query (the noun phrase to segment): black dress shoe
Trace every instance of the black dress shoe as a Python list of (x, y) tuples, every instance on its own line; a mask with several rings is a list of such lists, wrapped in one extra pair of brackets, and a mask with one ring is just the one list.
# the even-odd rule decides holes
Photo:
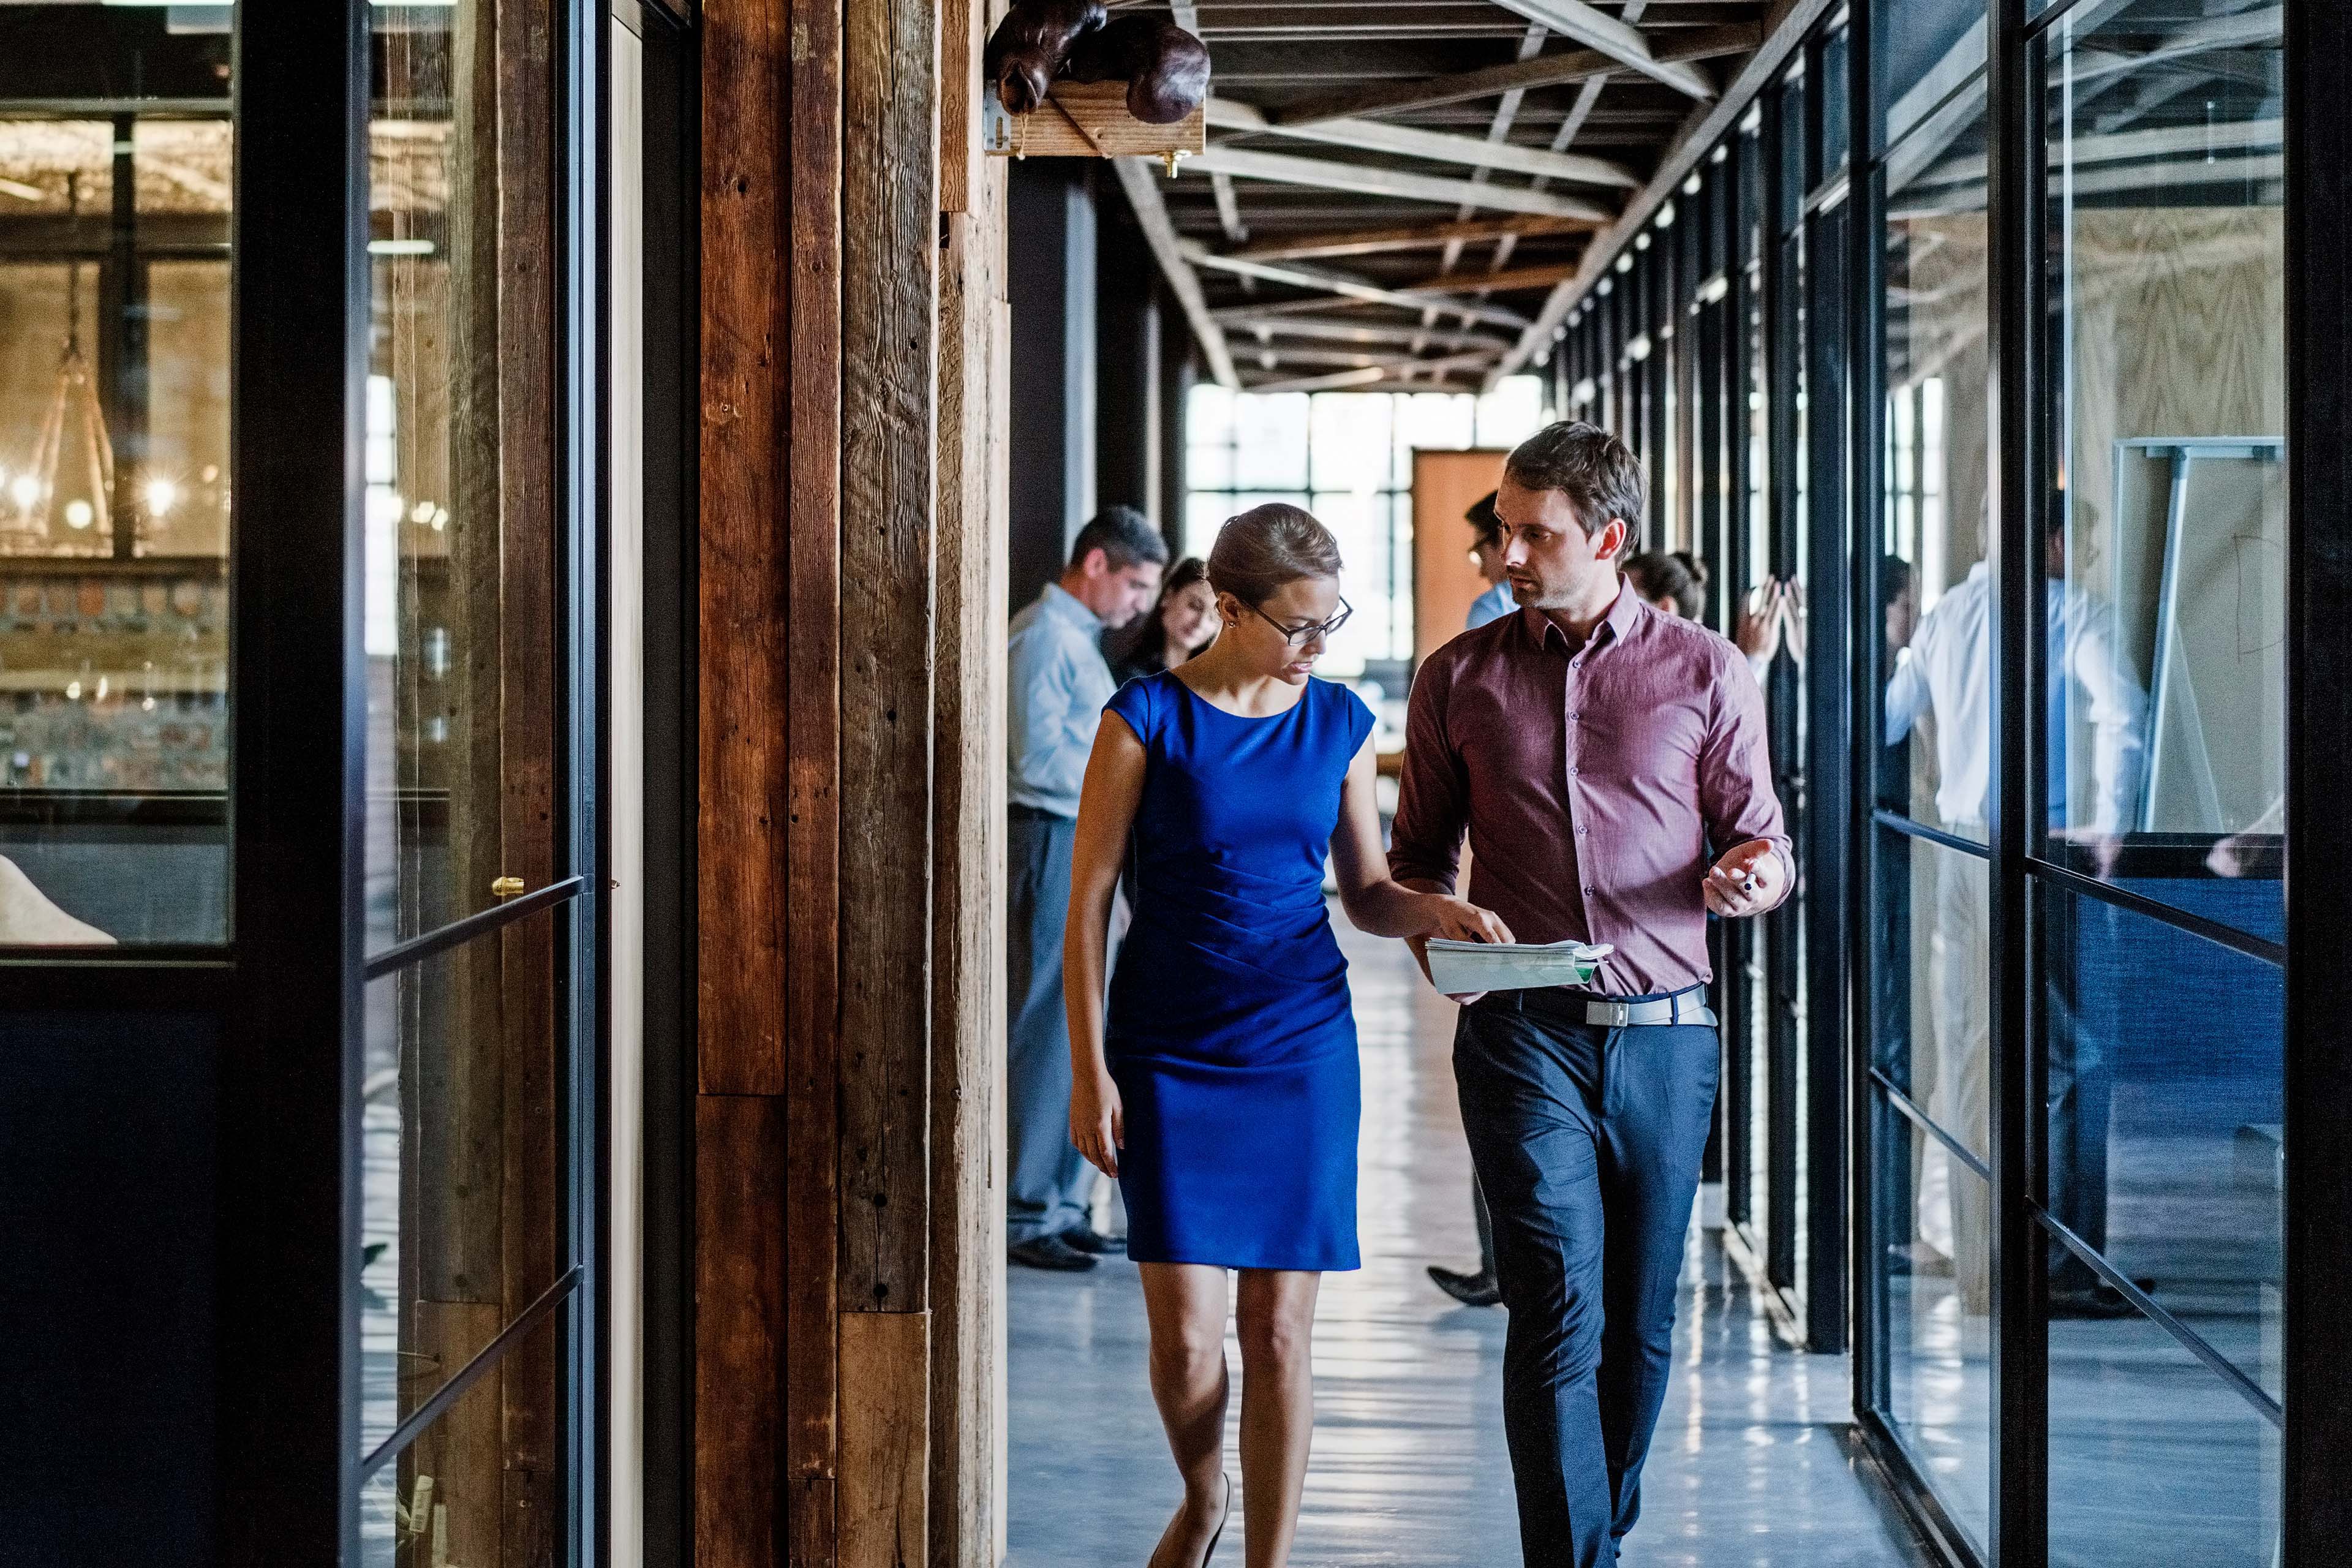
[(1127, 1250), (1127, 1237), (1104, 1234), (1085, 1226), (1059, 1234), (1057, 1238), (1075, 1250), (1094, 1257), (1124, 1255)]
[(2099, 1284), (2087, 1289), (2052, 1290), (2049, 1300), (2049, 1315), (2052, 1320), (2080, 1320), (2095, 1321), (2126, 1319), (2137, 1315), (2138, 1310), (2129, 1300), (2109, 1286)]
[(1063, 1237), (1043, 1236), (1008, 1246), (1007, 1255), (1010, 1261), (1022, 1266), (1048, 1270), (1072, 1272), (1090, 1270), (1097, 1266), (1097, 1258), (1071, 1246)]
[(1498, 1305), (1502, 1300), (1502, 1293), (1496, 1277), (1490, 1274), (1466, 1274), (1430, 1265), (1426, 1271), (1433, 1282), (1449, 1296), (1465, 1305), (1482, 1307)]

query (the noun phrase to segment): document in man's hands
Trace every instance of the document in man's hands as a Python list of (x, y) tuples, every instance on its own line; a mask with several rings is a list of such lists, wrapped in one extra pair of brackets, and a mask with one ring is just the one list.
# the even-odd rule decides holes
[(1548, 944), (1504, 944), (1433, 938), (1425, 943), (1430, 975), (1437, 990), (1450, 995), (1481, 992), (1586, 984), (1614, 948), (1608, 944), (1591, 945), (1571, 940)]

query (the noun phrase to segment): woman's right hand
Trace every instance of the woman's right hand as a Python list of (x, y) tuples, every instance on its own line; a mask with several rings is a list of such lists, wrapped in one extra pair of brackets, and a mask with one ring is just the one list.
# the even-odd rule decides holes
[(1106, 1070), (1091, 1076), (1081, 1075), (1074, 1083), (1071, 1098), (1070, 1133), (1073, 1144), (1090, 1163), (1114, 1180), (1119, 1175), (1118, 1155), (1124, 1143), (1123, 1105), (1117, 1085)]

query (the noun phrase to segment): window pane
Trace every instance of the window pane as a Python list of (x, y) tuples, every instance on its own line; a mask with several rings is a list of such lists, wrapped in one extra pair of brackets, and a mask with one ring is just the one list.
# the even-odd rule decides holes
[[(1960, 1079), (1939, 1076), (1981, 1056), (1988, 1018), (1990, 883), (1984, 858), (1891, 829), (1880, 828), (1872, 917), (1877, 987), (1872, 1068), (1982, 1156), (1987, 1150), (1981, 1084), (1965, 1098), (1957, 1091)], [(1948, 1041), (1957, 1047), (1948, 1054), (1937, 1047)]]
[[(2284, 987), (2280, 968), (2142, 916), (2041, 884), (2045, 1065), (2049, 1088), (2047, 1210), (2243, 1372), (2277, 1398), (2284, 1094)], [(2076, 1258), (2053, 1247), (2053, 1289), (2095, 1294), (2095, 1278)], [(2263, 889), (2241, 883), (2213, 882), (2268, 920), (2277, 919)]]
[(2248, 13), (2220, 31), (2173, 6), (2141, 3), (2073, 13), (2054, 23), (2049, 69), (2052, 329), (2063, 370), (2052, 440), (2054, 536), (2044, 554), (2050, 621), (2045, 792), (2048, 826), (2088, 872), (2132, 877), (2168, 901), (2242, 907), (2243, 900), (2209, 888), (2214, 875), (2262, 881), (2274, 904), (2283, 886), (2285, 660), (2284, 283), (2278, 12)]
[(2120, 1321), (2053, 1323), (2050, 1335), (2049, 1447), (2049, 1560), (2053, 1568), (2111, 1568), (2125, 1560), (2207, 1568), (2270, 1568), (2279, 1561), (2277, 1502), (2280, 1482), (2278, 1431), (2241, 1395), (2152, 1321), (2136, 1315)]
[(1206, 381), (1195, 383), (1189, 391), (1185, 413), (1187, 441), (1197, 444), (1213, 445), (1230, 443), (1234, 434), (1235, 394), (1221, 384)]
[(1524, 374), (1506, 377), (1493, 390), (1478, 398), (1475, 405), (1475, 445), (1507, 450), (1535, 433), (1544, 424), (1543, 384), (1540, 377)]
[(365, 1062), (361, 1118), (362, 1453), (366, 1454), (562, 1275), (564, 1268), (557, 1137), (562, 1082), (552, 999), (552, 911), (544, 911), (370, 983), (364, 992)]
[(1848, 31), (1841, 27), (1825, 40), (1821, 54), (1821, 121), (1822, 169), (1818, 173), (1823, 182), (1843, 166), (1846, 158), (1850, 136), (1850, 50)]
[(1319, 491), (1348, 490), (1366, 497), (1384, 488), (1383, 476), (1392, 442), (1392, 398), (1382, 395), (1324, 394), (1313, 397), (1310, 437), (1313, 486)]
[[(229, 937), (229, 429), (230, 9), (219, 7), (216, 26), (182, 31), (162, 9), (75, 6), (12, 7), (0, 21), (0, 945), (215, 944)], [(106, 118), (57, 119), (57, 103), (111, 101)]]
[(1236, 400), (1236, 485), (1261, 489), (1305, 489), (1308, 483), (1309, 396), (1302, 393), (1246, 396)]
[(1192, 489), (1187, 494), (1182, 554), (1206, 558), (1223, 522), (1240, 510), (1230, 493)]
[[(423, 1568), (428, 1564), (468, 1565), (514, 1561), (510, 1544), (519, 1530), (546, 1542), (562, 1521), (559, 1456), (545, 1445), (559, 1415), (558, 1370), (563, 1340), (564, 1312), (559, 1308), (512, 1344), (444, 1412), (363, 1484), (359, 1496), (359, 1561), (363, 1568)], [(544, 1545), (530, 1560), (548, 1561)]]
[[(371, 952), (490, 906), (502, 878), (533, 889), (551, 880), (557, 822), (552, 789), (558, 645), (553, 588), (557, 511), (554, 246), (552, 60), (509, 61), (516, 40), (498, 38), (494, 7), (372, 7), (374, 97), (371, 127), (373, 353), (367, 396), (365, 638), (368, 684), (368, 942)], [(491, 77), (470, 62), (497, 58), (501, 68)]]
[[(1923, 1233), (1920, 1203), (1890, 1204), (1886, 1234), (1896, 1238), (1885, 1260), (1892, 1419), (1948, 1511), (1980, 1546), (1990, 1536), (1992, 1381), (1989, 1317), (1983, 1303), (1969, 1304), (1947, 1255)], [(1951, 1159), (1942, 1144), (1878, 1100), (1876, 1115), (1891, 1120), (1880, 1148), (1895, 1156), (1881, 1179), (1902, 1184), (1882, 1197), (1927, 1196), (1938, 1182), (1965, 1206), (1990, 1210), (1990, 1185), (1968, 1165)]]
[(1890, 144), (1905, 136), (1962, 83), (1983, 68), (1986, 62), (1986, 5), (1979, 0), (1878, 0), (1874, 19), (1883, 42), (1888, 104), (1887, 135)]
[(1990, 605), (1993, 586), (1985, 566), (1987, 519), (1987, 307), (1983, 158), (1985, 126), (1984, 82), (1980, 75), (1961, 100), (1964, 111), (1948, 113), (1894, 150), (1888, 160), (1885, 373), (1890, 442), (1899, 441), (1886, 480), (1906, 535), (1891, 542), (1885, 577), (1909, 590), (1891, 596), (1880, 804), (1958, 837), (1985, 842), (1990, 759)]

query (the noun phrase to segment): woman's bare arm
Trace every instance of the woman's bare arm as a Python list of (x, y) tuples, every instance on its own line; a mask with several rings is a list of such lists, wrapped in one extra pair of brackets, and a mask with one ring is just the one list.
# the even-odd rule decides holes
[(1123, 1111), (1108, 1073), (1105, 1047), (1104, 994), (1108, 928), (1123, 857), (1143, 788), (1148, 753), (1123, 718), (1104, 714), (1085, 772), (1073, 848), (1070, 902), (1066, 924), (1064, 963), (1065, 1001), (1073, 1068), (1071, 1132), (1074, 1144), (1095, 1166), (1116, 1177), (1118, 1148), (1123, 1143)]
[(1358, 929), (1375, 936), (1412, 938), (1440, 935), (1454, 939), (1507, 942), (1513, 939), (1507, 926), (1490, 912), (1446, 893), (1414, 890), (1390, 879), (1381, 839), (1376, 791), (1376, 763), (1369, 737), (1350, 763), (1343, 786), (1339, 822), (1330, 845), (1342, 907)]

